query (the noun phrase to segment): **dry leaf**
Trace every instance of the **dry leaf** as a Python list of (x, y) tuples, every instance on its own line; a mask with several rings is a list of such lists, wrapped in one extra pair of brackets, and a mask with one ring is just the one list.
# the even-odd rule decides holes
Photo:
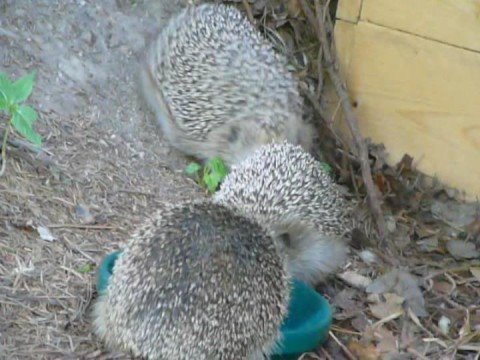
[(378, 341), (377, 348), (381, 354), (387, 354), (397, 352), (397, 340), (393, 333), (381, 325), (380, 327), (376, 329), (375, 333), (375, 337)]
[(347, 346), (351, 353), (359, 360), (378, 360), (380, 359), (380, 355), (378, 351), (374, 345), (370, 343), (371, 344), (363, 344), (359, 342), (355, 341), (351, 341)]
[(370, 285), (371, 283), (371, 279), (362, 275), (359, 274), (353, 271), (346, 271), (338, 275), (340, 278), (348, 284), (352, 286), (360, 289), (364, 289)]
[(379, 294), (389, 292), (393, 292), (404, 298), (407, 304), (418, 317), (428, 316), (425, 306), (425, 300), (415, 277), (405, 271), (397, 269), (393, 269), (392, 271), (376, 279), (371, 285), (366, 288), (366, 292)]
[(469, 225), (476, 219), (478, 210), (478, 205), (475, 203), (461, 203), (454, 201), (447, 201), (435, 200), (431, 206), (431, 210), (434, 216), (442, 220), (448, 224), (452, 225), (458, 228), (463, 228)]
[(453, 286), (451, 283), (444, 281), (434, 281), (433, 284), (433, 289), (438, 292), (442, 294), (446, 295), (450, 294), (453, 288)]
[(36, 229), (39, 234), (41, 239), (45, 241), (51, 242), (57, 239), (54, 237), (48, 228), (43, 226), (38, 226), (37, 229)]
[(438, 322), (438, 326), (443, 335), (448, 335), (449, 333), (451, 321), (448, 317), (442, 315)]
[(480, 267), (472, 267), (471, 266), (470, 271), (472, 274), (477, 280), (478, 281), (480, 281)]
[(78, 204), (75, 208), (75, 216), (84, 224), (93, 224), (95, 220), (95, 219), (90, 212), (89, 207), (83, 204)]
[(363, 313), (358, 314), (351, 322), (352, 327), (356, 330), (360, 332), (364, 332), (367, 327), (370, 323), (366, 315), (362, 312)]
[(416, 242), (422, 252), (432, 252), (438, 249), (438, 240), (437, 236), (431, 236), (433, 237), (426, 238)]
[(370, 310), (375, 317), (379, 319), (383, 319), (388, 317), (394, 314), (403, 314), (403, 310), (402, 303), (404, 302), (404, 298), (392, 293), (384, 293), (385, 301), (381, 301), (375, 304), (369, 305)]
[(476, 250), (475, 244), (467, 242), (460, 240), (449, 240), (446, 245), (447, 249), (452, 256), (457, 259), (470, 259), (475, 258), (480, 256), (480, 252)]

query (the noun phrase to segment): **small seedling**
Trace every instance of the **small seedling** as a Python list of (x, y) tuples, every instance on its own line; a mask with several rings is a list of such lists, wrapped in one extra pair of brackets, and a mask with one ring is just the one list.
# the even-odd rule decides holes
[(193, 176), (198, 183), (202, 186), (207, 188), (207, 190), (211, 193), (215, 192), (220, 184), (228, 173), (227, 167), (225, 165), (222, 159), (216, 157), (207, 161), (202, 172), (202, 167), (200, 164), (193, 162), (188, 165), (185, 171), (188, 175)]
[(4, 112), (7, 116), (1, 151), (2, 160), (2, 164), (0, 172), (0, 176), (3, 175), (6, 164), (6, 148), (8, 137), (11, 131), (14, 130), (19, 134), (35, 145), (41, 146), (41, 137), (32, 127), (33, 123), (37, 120), (37, 113), (31, 106), (24, 105), (24, 101), (30, 96), (34, 84), (35, 70), (14, 82), (5, 74), (0, 72), (0, 112)]
[(89, 273), (94, 270), (94, 265), (93, 265), (89, 263), (83, 265), (77, 269), (78, 272), (83, 274), (88, 273)]

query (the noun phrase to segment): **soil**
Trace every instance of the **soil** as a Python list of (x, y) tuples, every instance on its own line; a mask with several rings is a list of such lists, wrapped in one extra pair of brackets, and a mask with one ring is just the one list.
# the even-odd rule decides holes
[[(36, 83), (29, 102), (40, 114), (35, 127), (43, 137), (43, 151), (34, 153), (9, 145), (6, 173), (0, 180), (0, 359), (121, 359), (129, 356), (107, 352), (91, 332), (90, 306), (95, 296), (95, 269), (104, 255), (121, 247), (132, 230), (162, 201), (176, 202), (204, 196), (204, 191), (183, 174), (188, 160), (168, 145), (139, 95), (137, 80), (138, 65), (148, 40), (166, 23), (158, 1), (94, 0), (2, 0), (0, 4), (0, 70), (15, 78), (36, 69)], [(480, 359), (480, 214), (478, 205), (458, 202), (451, 191), (415, 171), (411, 159), (407, 157), (395, 168), (385, 164), (385, 148), (369, 144), (375, 182), (383, 195), (388, 234), (386, 241), (376, 242), (370, 219), (359, 210), (359, 227), (352, 240), (352, 256), (339, 275), (319, 288), (335, 308), (334, 323), (326, 346), (302, 357), (311, 359)], [(291, 56), (303, 60), (301, 48), (318, 54), (318, 47), (296, 43), (313, 39), (306, 21), (298, 18), (300, 1), (288, 0), (288, 7), (275, 8), (266, 6), (269, 1), (251, 1), (251, 12), (263, 25), (286, 31)], [(323, 148), (323, 158), (328, 160), (340, 180), (362, 201), (365, 195), (358, 164), (353, 155), (347, 155), (336, 139), (321, 140), (323, 145), (334, 144), (330, 150)], [(298, 72), (303, 80), (321, 78), (304, 69)], [(320, 123), (313, 109), (308, 107), (305, 113)]]
[[(95, 267), (106, 253), (120, 247), (132, 229), (161, 201), (175, 202), (204, 195), (197, 185), (182, 174), (188, 160), (169, 147), (138, 95), (136, 76), (140, 56), (149, 36), (162, 26), (163, 19), (148, 14), (156, 14), (157, 2), (134, 3), (127, 1), (86, 1), (15, 0), (0, 2), (0, 70), (15, 78), (36, 69), (36, 84), (29, 102), (40, 114), (35, 127), (45, 140), (43, 146), (52, 156), (41, 152), (36, 158), (13, 148), (8, 153), (6, 175), (0, 179), (0, 358), (13, 359), (97, 358), (101, 354), (99, 345), (91, 332), (88, 311), (94, 289)], [(39, 226), (48, 228), (55, 239), (47, 241), (41, 239), (37, 230)]]

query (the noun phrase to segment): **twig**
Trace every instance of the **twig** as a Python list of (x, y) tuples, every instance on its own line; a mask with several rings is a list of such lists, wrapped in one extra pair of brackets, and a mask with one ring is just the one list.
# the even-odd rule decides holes
[(6, 168), (6, 148), (9, 132), (10, 134), (10, 124), (8, 121), (7, 126), (7, 127), (3, 136), (3, 138), (1, 150), (1, 154), (2, 164), (0, 170), (0, 177), (3, 176), (4, 173)]
[(426, 360), (430, 359), (426, 357), (415, 349), (411, 347), (408, 347), (406, 351), (412, 354), (417, 358), (422, 360)]
[(244, 7), (247, 14), (247, 16), (250, 22), (255, 25), (256, 24), (250, 4), (249, 5), (248, 0), (242, 0), (242, 3)]
[(325, 357), (329, 360), (334, 360), (332, 356), (323, 348), (320, 349), (320, 350)]
[[(319, 0), (315, 0), (315, 6), (316, 16), (310, 8), (306, 0), (300, 0), (301, 5), (308, 20), (317, 32), (323, 51), (323, 55), (327, 72), (339, 97), (345, 117), (347, 125), (352, 135), (360, 162), (363, 180), (364, 181), (371, 210), (376, 222), (379, 235), (381, 239), (384, 239), (386, 232), (386, 227), (385, 222), (381, 208), (381, 204), (378, 191), (373, 181), (368, 156), (368, 150), (365, 142), (360, 132), (357, 118), (354, 112), (347, 92), (344, 86), (337, 68), (338, 68), (330, 43), (327, 36), (327, 21), (325, 21), (322, 14), (329, 9), (323, 10)], [(329, 27), (333, 28), (331, 23)]]
[(81, 229), (102, 230), (107, 230), (118, 229), (120, 228), (114, 226), (96, 225), (92, 225), (72, 224), (50, 224), (46, 226), (49, 228), (66, 228)]
[(357, 359), (343, 343), (334, 335), (332, 331), (329, 331), (329, 334), (332, 338), (339, 346), (343, 351), (349, 360), (357, 360)]
[(327, 118), (327, 114), (326, 113), (322, 108), (318, 100), (318, 98), (307, 86), (302, 83), (300, 87), (301, 92), (305, 95), (314, 108), (314, 109), (321, 117), (325, 119)]
[[(32, 144), (22, 140), (17, 140), (9, 138), (8, 137), (7, 143), (8, 141), (8, 144), (16, 148), (18, 148), (22, 150), (26, 150), (36, 154), (44, 153), (51, 156), (54, 154), (51, 152), (41, 147)], [(4, 131), (0, 131), (0, 138), (4, 138), (5, 134), (5, 132)]]

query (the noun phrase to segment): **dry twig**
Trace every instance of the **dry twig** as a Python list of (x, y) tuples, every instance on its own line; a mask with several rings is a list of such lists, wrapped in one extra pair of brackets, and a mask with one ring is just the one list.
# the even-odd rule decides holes
[(357, 359), (345, 345), (334, 335), (332, 331), (328, 331), (330, 336), (337, 344), (342, 350), (349, 360), (357, 360)]
[(373, 181), (368, 156), (368, 150), (365, 142), (360, 132), (357, 118), (354, 112), (344, 85), (340, 76), (334, 55), (334, 51), (331, 46), (327, 36), (328, 32), (333, 32), (333, 25), (327, 20), (328, 4), (322, 6), (319, 0), (315, 0), (315, 5), (316, 17), (306, 0), (300, 0), (302, 8), (309, 22), (315, 29), (318, 35), (325, 65), (328, 74), (335, 88), (336, 92), (339, 97), (348, 127), (352, 135), (360, 162), (363, 180), (366, 188), (370, 206), (376, 222), (380, 238), (384, 238), (386, 229), (385, 222), (381, 208), (381, 203), (378, 191)]
[(250, 5), (248, 2), (248, 0), (242, 0), (242, 4), (244, 7), (248, 18), (250, 22), (254, 25), (256, 24), (255, 18), (254, 18), (252, 10)]

